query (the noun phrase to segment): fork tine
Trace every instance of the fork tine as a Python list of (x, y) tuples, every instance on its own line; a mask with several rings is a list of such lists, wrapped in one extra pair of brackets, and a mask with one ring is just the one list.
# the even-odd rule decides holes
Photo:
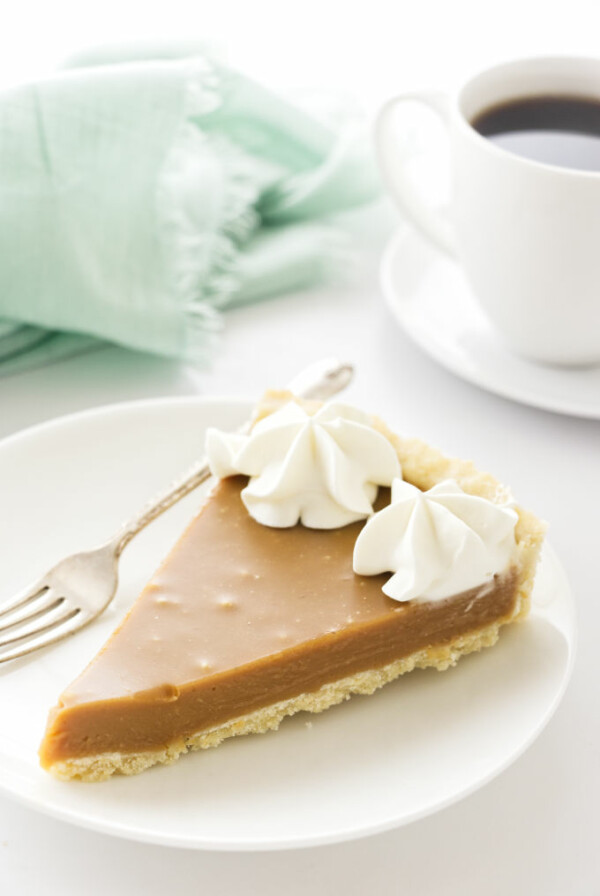
[(41, 597), (48, 589), (48, 585), (41, 582), (33, 585), (26, 590), (21, 592), (0, 605), (0, 619), (7, 614), (15, 612), (26, 607), (32, 602)]
[(13, 613), (8, 614), (8, 621), (2, 622), (0, 619), (0, 646), (2, 643), (2, 636), (12, 630), (19, 630), (27, 627), (31, 623), (44, 617), (59, 607), (64, 603), (64, 598), (60, 597), (49, 596), (41, 605), (37, 602), (31, 612), (16, 616), (13, 621)]
[(14, 642), (8, 642), (0, 648), (0, 663), (21, 657), (54, 643), (72, 634), (92, 620), (78, 610), (72, 610), (63, 618), (55, 621), (44, 628), (36, 630), (28, 635), (18, 639), (21, 643), (6, 652), (3, 648)]
[(52, 605), (23, 620), (6, 627), (0, 630), (0, 649), (19, 640), (36, 635), (56, 626), (70, 617), (78, 610), (67, 606), (63, 598), (58, 598)]

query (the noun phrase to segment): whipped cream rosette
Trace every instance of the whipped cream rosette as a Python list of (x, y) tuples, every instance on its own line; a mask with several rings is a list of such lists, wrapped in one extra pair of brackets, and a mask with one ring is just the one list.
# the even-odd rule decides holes
[(406, 481), (395, 479), (392, 485), (391, 504), (372, 516), (360, 533), (355, 544), (353, 563), (355, 572), (364, 576), (390, 572), (394, 573), (383, 587), (383, 593), (399, 601), (418, 599), (430, 601), (443, 599), (491, 582), (496, 574), (507, 571), (516, 547), (514, 530), (518, 517), (516, 511), (506, 504), (500, 505), (480, 497), (465, 493), (455, 481), (448, 479), (423, 492)]
[(208, 429), (206, 441), (206, 452), (211, 472), (220, 478), (241, 474), (251, 477), (240, 495), (250, 514), (261, 524), (273, 527), (290, 527), (301, 521), (308, 528), (329, 529), (341, 527), (371, 515), (379, 486), (389, 486), (401, 473), (398, 457), (390, 441), (374, 427), (369, 416), (340, 402), (325, 404), (312, 416), (292, 400), (278, 410), (258, 422), (247, 436)]

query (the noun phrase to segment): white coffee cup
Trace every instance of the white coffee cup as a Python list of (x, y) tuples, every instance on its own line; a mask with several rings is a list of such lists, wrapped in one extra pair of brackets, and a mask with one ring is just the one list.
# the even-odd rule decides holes
[[(383, 107), (376, 124), (376, 145), (383, 176), (398, 203), (419, 229), (442, 249), (456, 255), (483, 310), (511, 349), (525, 358), (559, 364), (583, 364), (600, 362), (600, 172), (584, 171), (533, 161), (499, 147), (491, 140), (479, 134), (470, 123), (486, 109), (519, 98), (557, 95), (600, 99), (600, 59), (564, 58), (533, 58), (499, 65), (472, 78), (454, 98), (426, 92), (398, 95)], [(451, 186), (451, 201), (447, 215), (431, 207), (409, 177), (405, 157), (401, 159), (393, 120), (398, 106), (408, 100), (423, 103), (441, 118), (449, 134)]]

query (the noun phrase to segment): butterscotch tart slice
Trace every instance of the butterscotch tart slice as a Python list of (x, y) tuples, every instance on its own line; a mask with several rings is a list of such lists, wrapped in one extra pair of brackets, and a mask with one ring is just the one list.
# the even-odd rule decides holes
[[(375, 419), (346, 408), (303, 403), (284, 393), (269, 393), (259, 408), (253, 433), (245, 439), (212, 432), (208, 448), (218, 480), (200, 510), (105, 646), (61, 696), (50, 716), (40, 751), (41, 765), (59, 779), (104, 780), (114, 773), (135, 774), (157, 763), (171, 763), (188, 750), (214, 747), (230, 736), (275, 730), (284, 717), (300, 711), (319, 712), (356, 694), (368, 694), (414, 668), (448, 669), (464, 654), (495, 644), (501, 627), (527, 615), (544, 525), (513, 503), (507, 490), (489, 475), (478, 472), (470, 462), (448, 458), (420, 441), (400, 438)], [(489, 511), (503, 529), (490, 549), (495, 569), (482, 559), (480, 546), (490, 534)], [(444, 532), (457, 507), (463, 515), (446, 544)], [(476, 516), (485, 533), (459, 537)], [(392, 480), (401, 497), (389, 503)], [(402, 533), (402, 547), (394, 548), (395, 530)], [(445, 593), (455, 580), (457, 593)], [(424, 582), (424, 594), (412, 594)], [(471, 567), (479, 581), (469, 579)]]

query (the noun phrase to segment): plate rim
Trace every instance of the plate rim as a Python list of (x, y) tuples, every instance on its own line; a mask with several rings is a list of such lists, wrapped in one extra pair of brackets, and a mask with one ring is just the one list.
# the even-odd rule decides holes
[[(577, 651), (577, 623), (574, 596), (565, 570), (554, 549), (546, 539), (543, 550), (561, 583), (561, 596), (568, 613), (570, 629), (566, 638), (567, 658), (559, 685), (534, 728), (512, 753), (483, 776), (441, 800), (430, 801), (418, 809), (399, 818), (396, 814), (366, 826), (357, 825), (323, 835), (281, 838), (275, 840), (264, 838), (231, 840), (171, 836), (162, 831), (153, 831), (96, 817), (91, 813), (82, 813), (81, 809), (39, 799), (36, 795), (11, 786), (4, 780), (6, 776), (0, 768), (0, 792), (30, 809), (84, 829), (123, 839), (169, 847), (221, 852), (265, 852), (313, 847), (361, 839), (398, 828), (438, 813), (461, 801), (488, 784), (518, 760), (540, 736), (554, 715), (563, 698), (571, 678)], [(39, 431), (52, 430), (67, 424), (136, 409), (158, 410), (162, 407), (193, 405), (240, 407), (251, 408), (252, 402), (247, 398), (231, 396), (201, 396), (195, 395), (151, 398), (111, 403), (56, 417), (23, 429), (0, 440), (0, 452), (24, 438), (35, 437)]]
[(211, 404), (245, 405), (251, 408), (255, 402), (251, 398), (241, 395), (237, 396), (227, 395), (184, 395), (162, 396), (134, 399), (105, 403), (95, 406), (62, 414), (27, 426), (0, 438), (0, 451), (8, 444), (36, 434), (40, 430), (62, 426), (80, 419), (84, 420), (103, 415), (108, 412), (118, 412), (147, 407), (157, 407), (162, 405)]

